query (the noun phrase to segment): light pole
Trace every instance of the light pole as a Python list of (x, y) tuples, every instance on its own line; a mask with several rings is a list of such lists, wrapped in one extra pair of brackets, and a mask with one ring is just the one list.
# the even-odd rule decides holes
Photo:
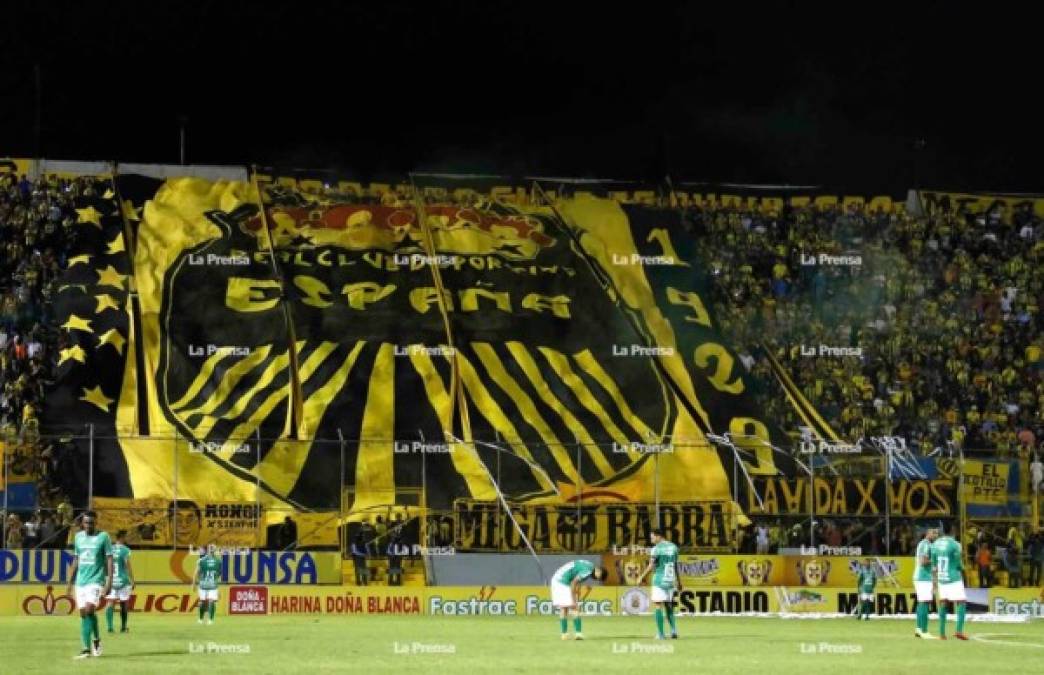
[(180, 165), (184, 166), (186, 163), (186, 126), (188, 122), (188, 116), (184, 114), (180, 114), (178, 117), (179, 127), (179, 149)]

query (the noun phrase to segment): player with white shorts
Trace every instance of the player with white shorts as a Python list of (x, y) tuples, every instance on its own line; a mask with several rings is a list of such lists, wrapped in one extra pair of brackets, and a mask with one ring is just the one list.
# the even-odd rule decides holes
[(581, 621), (577, 601), (581, 582), (589, 578), (604, 580), (608, 574), (604, 568), (595, 566), (592, 562), (585, 560), (575, 560), (562, 565), (552, 576), (550, 587), (552, 599), (552, 605), (559, 610), (561, 634), (561, 640), (569, 640), (568, 625), (568, 616), (573, 616), (574, 639), (579, 640), (584, 639), (581, 630)]
[(89, 606), (95, 606), (99, 605), (103, 590), (102, 585), (98, 584), (86, 584), (88, 585), (75, 586), (75, 593), (77, 609), (85, 609)]
[(126, 602), (130, 600), (132, 589), (129, 587), (124, 587), (122, 588), (112, 588), (106, 598), (107, 600), (112, 601)]
[(930, 607), (933, 601), (934, 591), (933, 571), (931, 555), (932, 545), (938, 535), (938, 531), (932, 527), (925, 531), (924, 536), (917, 546), (915, 557), (915, 568), (913, 580), (917, 600), (915, 637), (929, 639), (933, 637), (928, 629)]

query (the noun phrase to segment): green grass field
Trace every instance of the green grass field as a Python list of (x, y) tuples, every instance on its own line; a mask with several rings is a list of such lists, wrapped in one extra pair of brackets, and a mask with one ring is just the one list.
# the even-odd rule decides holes
[[(697, 668), (704, 673), (903, 673), (920, 672), (971, 673), (1044, 673), (1044, 631), (1041, 623), (993, 624), (968, 622), (967, 632), (979, 640), (922, 641), (913, 637), (913, 621), (893, 620), (858, 622), (853, 619), (795, 620), (739, 618), (679, 618), (680, 640), (659, 642), (651, 639), (654, 629), (652, 617), (585, 617), (585, 642), (561, 642), (557, 620), (537, 617), (497, 618), (370, 617), (360, 618), (219, 617), (213, 626), (199, 626), (194, 617), (132, 617), (129, 634), (102, 635), (104, 656), (80, 661), (71, 659), (80, 649), (77, 617), (0, 618), (0, 673), (148, 673), (256, 673), (273, 674), (359, 671), (390, 672), (484, 673), (489, 672), (560, 673), (687, 671)], [(249, 653), (208, 653), (208, 643), (247, 648)], [(416, 643), (431, 651), (452, 648), (453, 653), (417, 653)], [(859, 651), (840, 654), (829, 650)]]

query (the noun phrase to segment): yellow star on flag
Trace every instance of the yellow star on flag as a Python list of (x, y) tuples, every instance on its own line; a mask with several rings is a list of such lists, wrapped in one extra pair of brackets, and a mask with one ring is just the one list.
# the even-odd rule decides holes
[(107, 254), (112, 255), (126, 251), (125, 250), (123, 234), (121, 232), (113, 241), (108, 243)]
[(95, 296), (98, 304), (95, 313), (98, 314), (108, 309), (114, 309), (119, 310), (120, 306), (117, 300), (108, 294), (101, 294)]
[(87, 254), (83, 254), (75, 256), (69, 258), (67, 268), (70, 268), (78, 264), (88, 264), (92, 257), (91, 255)]
[(105, 344), (113, 345), (121, 356), (126, 340), (115, 328), (113, 328), (101, 335), (99, 341), (98, 348)]
[(104, 411), (109, 412), (108, 407), (114, 400), (107, 397), (103, 392), (100, 386), (96, 386), (91, 389), (83, 388), (83, 394), (79, 400), (91, 403), (95, 405)]
[(60, 350), (60, 358), (57, 365), (60, 366), (67, 360), (74, 360), (78, 361), (82, 364), (85, 364), (85, 352), (79, 345), (75, 345), (69, 348)]
[(111, 188), (107, 188), (105, 192), (102, 196), (102, 198), (107, 200), (111, 200), (115, 195)]
[(92, 333), (94, 332), (90, 326), (91, 320), (81, 318), (72, 313), (66, 322), (61, 327), (67, 330), (79, 330)]
[(83, 209), (75, 209), (78, 215), (78, 223), (88, 223), (92, 224), (100, 229), (102, 228), (100, 221), (102, 214), (93, 207), (93, 204)]
[(140, 214), (142, 209), (140, 207), (136, 208), (131, 200), (123, 200), (121, 207), (124, 218), (129, 221), (140, 221), (141, 219)]
[(111, 264), (102, 270), (97, 270), (99, 278), (98, 286), (111, 286), (123, 290), (124, 286), (123, 280), (126, 278), (126, 275), (119, 274)]

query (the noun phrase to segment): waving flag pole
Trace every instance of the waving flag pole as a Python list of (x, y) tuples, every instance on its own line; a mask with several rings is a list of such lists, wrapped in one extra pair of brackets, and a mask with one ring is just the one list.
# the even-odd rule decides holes
[[(537, 554), (529, 539), (515, 518), (503, 492), (484, 461), (480, 459), (480, 464), (487, 475), (508, 517), (530, 552), (539, 570), (542, 583), (547, 584), (549, 580)], [(472, 446), (481, 444), (501, 452), (502, 450), (494, 445), (480, 441), (471, 441)], [(458, 438), (454, 434), (446, 432), (454, 443), (465, 444), (466, 442)], [(543, 472), (542, 468), (533, 464), (524, 458), (518, 457), (533, 468)], [(513, 453), (508, 453), (514, 456), (519, 457)], [(558, 489), (554, 488), (557, 494)]]

